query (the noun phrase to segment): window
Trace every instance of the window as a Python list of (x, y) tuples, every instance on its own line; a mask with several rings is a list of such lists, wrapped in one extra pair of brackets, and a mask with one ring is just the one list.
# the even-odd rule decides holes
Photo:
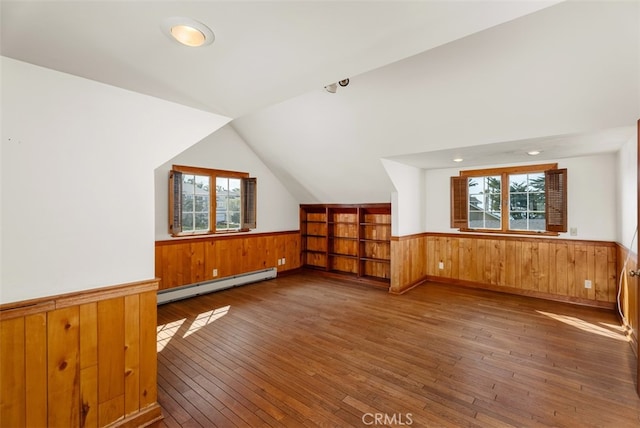
[(467, 182), (468, 187), (469, 223), (469, 227), (473, 228), (494, 229), (501, 229), (501, 189), (502, 185), (500, 176), (487, 176), (483, 177), (470, 177)]
[(466, 230), (492, 231), (506, 233), (554, 233), (567, 231), (566, 185), (567, 181), (566, 169), (558, 169), (556, 164), (539, 165), (468, 171), (461, 171), (460, 176), (451, 178), (451, 227)]
[(509, 175), (509, 230), (546, 231), (545, 212), (545, 177), (543, 172), (534, 173), (514, 174)]
[(204, 234), (241, 231), (248, 230), (256, 227), (256, 179), (251, 177), (246, 173), (175, 165), (170, 173), (169, 216), (169, 225), (170, 233), (175, 236), (197, 234)]
[(223, 231), (236, 230), (240, 228), (241, 216), (240, 192), (241, 186), (241, 180), (237, 178), (221, 177), (216, 177), (216, 231)]
[(210, 231), (210, 177), (206, 176), (191, 174), (182, 174), (182, 227), (183, 231)]

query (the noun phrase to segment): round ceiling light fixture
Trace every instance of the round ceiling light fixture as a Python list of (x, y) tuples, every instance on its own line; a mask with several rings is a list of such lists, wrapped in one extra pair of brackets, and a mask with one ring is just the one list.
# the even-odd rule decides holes
[(536, 156), (540, 154), (541, 152), (537, 150), (530, 150), (532, 151), (528, 151), (527, 154), (531, 156)]
[(453, 162), (459, 163), (463, 161), (463, 158), (457, 157), (459, 158), (455, 158), (454, 157)]
[(171, 17), (164, 20), (161, 24), (162, 31), (171, 39), (183, 45), (191, 47), (201, 47), (213, 43), (215, 36), (211, 29), (199, 22), (190, 18), (182, 17)]

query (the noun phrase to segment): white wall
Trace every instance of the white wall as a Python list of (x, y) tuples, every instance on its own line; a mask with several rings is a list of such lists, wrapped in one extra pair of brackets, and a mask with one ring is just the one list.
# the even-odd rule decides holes
[(637, 253), (638, 243), (638, 237), (634, 237), (635, 232), (637, 225), (637, 212), (638, 208), (637, 203), (638, 186), (637, 167), (637, 140), (634, 135), (619, 151), (617, 157), (618, 168), (617, 169), (617, 202), (618, 200), (616, 241), (625, 247), (631, 249)]
[(403, 236), (424, 232), (425, 202), (424, 170), (386, 159), (382, 159), (383, 166), (397, 190), (392, 194), (392, 236)]
[(2, 62), (2, 140), (1, 197), (2, 203), (0, 301), (4, 303), (154, 278), (154, 168), (228, 122), (226, 118), (3, 57)]
[(257, 179), (257, 227), (251, 233), (295, 230), (299, 230), (299, 204), (282, 184), (262, 162), (236, 132), (231, 125), (227, 125), (156, 169), (155, 174), (155, 198), (156, 224), (155, 235), (157, 240), (163, 240), (171, 238), (168, 232), (168, 177), (172, 165), (183, 165), (246, 172)]
[[(617, 175), (617, 158), (615, 153), (600, 155), (562, 159), (558, 161), (558, 168), (568, 168), (568, 227), (577, 229), (577, 236), (572, 236), (568, 233), (561, 233), (560, 238), (571, 239), (617, 241), (617, 199), (616, 195)], [(463, 168), (431, 170), (426, 172), (426, 204), (427, 208), (426, 231), (431, 232), (458, 233), (457, 229), (450, 229), (450, 205), (449, 180), (451, 176), (458, 175)], [(506, 166), (504, 165), (491, 165), (486, 168)]]

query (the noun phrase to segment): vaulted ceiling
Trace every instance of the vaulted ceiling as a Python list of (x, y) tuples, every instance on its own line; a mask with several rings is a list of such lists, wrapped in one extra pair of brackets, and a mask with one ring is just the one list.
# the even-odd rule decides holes
[[(616, 150), (633, 135), (633, 126), (640, 114), (640, 4), (636, 2), (480, 1), (285, 1), (210, 1), (65, 2), (3, 1), (1, 5), (1, 53), (5, 56), (233, 118), (232, 126), (301, 202), (387, 202), (393, 188), (382, 163), (383, 158), (420, 168), (453, 168), (452, 157), (463, 157), (472, 165), (527, 161), (525, 150), (542, 149), (544, 158), (554, 159)], [(209, 26), (215, 34), (215, 43), (201, 48), (188, 48), (177, 44), (160, 31), (164, 19), (175, 16), (191, 17)], [(349, 77), (349, 85), (329, 94), (323, 86)]]

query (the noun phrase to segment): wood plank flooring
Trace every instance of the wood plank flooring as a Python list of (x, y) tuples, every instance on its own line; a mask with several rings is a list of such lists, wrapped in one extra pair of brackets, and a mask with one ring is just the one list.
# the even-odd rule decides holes
[(614, 313), (604, 310), (439, 284), (425, 284), (401, 296), (304, 272), (160, 306), (158, 310), (159, 401), (165, 417), (161, 427), (355, 427), (378, 426), (450, 427), (640, 427), (640, 401), (635, 391), (635, 358)]

